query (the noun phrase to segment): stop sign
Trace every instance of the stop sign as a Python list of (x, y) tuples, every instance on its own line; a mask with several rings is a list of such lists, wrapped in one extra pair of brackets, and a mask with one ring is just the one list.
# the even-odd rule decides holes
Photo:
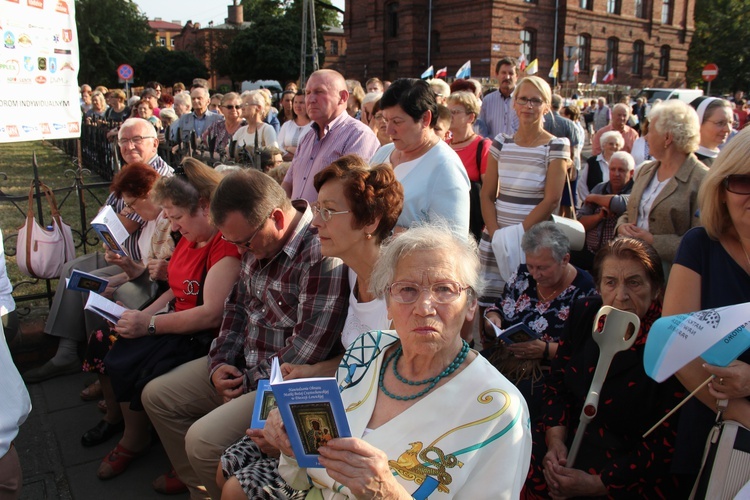
[(718, 65), (711, 63), (704, 65), (702, 73), (702, 79), (707, 82), (715, 80), (718, 74)]

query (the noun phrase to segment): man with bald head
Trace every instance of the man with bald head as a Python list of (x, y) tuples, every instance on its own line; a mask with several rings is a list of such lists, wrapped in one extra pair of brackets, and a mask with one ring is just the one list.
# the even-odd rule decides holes
[(634, 129), (627, 125), (631, 112), (630, 106), (619, 102), (613, 109), (610, 123), (606, 126), (598, 130), (592, 139), (592, 155), (596, 156), (600, 154), (602, 150), (600, 143), (600, 139), (603, 133), (612, 130), (620, 132), (623, 137), (625, 142), (623, 151), (631, 153), (634, 142), (638, 139), (639, 135)]
[(311, 203), (317, 201), (317, 193), (313, 184), (314, 175), (340, 157), (349, 154), (356, 154), (369, 161), (380, 145), (376, 135), (368, 126), (348, 115), (346, 107), (349, 96), (344, 78), (336, 71), (325, 69), (314, 72), (309, 78), (305, 88), (307, 113), (312, 122), (312, 132), (304, 135), (300, 141), (292, 163), (281, 185), (291, 199), (304, 199)]
[[(184, 113), (179, 119), (177, 123), (172, 125), (170, 129), (170, 138), (173, 143), (179, 141), (183, 142), (189, 140), (191, 132), (195, 132), (195, 136), (199, 140), (204, 131), (214, 123), (223, 119), (222, 115), (208, 110), (210, 99), (209, 91), (203, 87), (193, 87), (190, 92), (192, 107), (192, 112)], [(181, 135), (178, 138), (178, 129)]]
[[(108, 279), (112, 288), (125, 282), (127, 277), (121, 267), (107, 263), (102, 252), (94, 252), (77, 258), (64, 265), (44, 330), (49, 335), (59, 337), (58, 350), (54, 357), (39, 368), (35, 368), (24, 373), (23, 378), (28, 383), (39, 382), (59, 375), (81, 372), (81, 364), (77, 352), (78, 343), (86, 340), (87, 333), (92, 331), (94, 316), (86, 318), (83, 311), (84, 295), (79, 292), (66, 289), (66, 280), (75, 269), (93, 274)], [(162, 176), (172, 175), (173, 169), (157, 155), (158, 139), (152, 123), (140, 118), (130, 118), (123, 123), (118, 132), (118, 143), (123, 160), (126, 165), (138, 162), (147, 163)], [(135, 261), (141, 260), (139, 238), (145, 221), (131, 211), (126, 215), (120, 214), (126, 207), (123, 199), (111, 193), (104, 204), (109, 205), (118, 216), (130, 235), (123, 244), (130, 258)]]

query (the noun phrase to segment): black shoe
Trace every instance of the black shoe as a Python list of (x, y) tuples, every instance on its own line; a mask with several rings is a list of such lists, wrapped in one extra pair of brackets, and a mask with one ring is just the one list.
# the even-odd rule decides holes
[(82, 446), (91, 447), (105, 442), (115, 435), (123, 431), (124, 429), (124, 421), (114, 424), (112, 424), (102, 419), (97, 425), (84, 433), (81, 439)]

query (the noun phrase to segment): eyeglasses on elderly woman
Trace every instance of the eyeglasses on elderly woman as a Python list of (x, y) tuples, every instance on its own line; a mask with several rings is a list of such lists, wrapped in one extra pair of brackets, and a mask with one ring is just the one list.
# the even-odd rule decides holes
[(726, 191), (736, 194), (745, 195), (750, 195), (750, 175), (735, 174), (724, 177), (723, 185)]
[(416, 283), (404, 281), (399, 281), (393, 283), (387, 287), (388, 294), (397, 302), (403, 304), (411, 304), (417, 301), (421, 296), (424, 291), (429, 291), (431, 297), (433, 301), (439, 304), (446, 304), (454, 302), (460, 296), (463, 291), (472, 288), (467, 286), (463, 286), (456, 282), (450, 281), (445, 281), (434, 283), (428, 286), (423, 286)]

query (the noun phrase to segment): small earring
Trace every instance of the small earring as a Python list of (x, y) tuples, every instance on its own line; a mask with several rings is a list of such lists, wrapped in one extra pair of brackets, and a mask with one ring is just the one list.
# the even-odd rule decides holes
[(372, 234), (370, 233), (365, 233), (365, 237), (368, 241), (369, 240), (372, 238)]

